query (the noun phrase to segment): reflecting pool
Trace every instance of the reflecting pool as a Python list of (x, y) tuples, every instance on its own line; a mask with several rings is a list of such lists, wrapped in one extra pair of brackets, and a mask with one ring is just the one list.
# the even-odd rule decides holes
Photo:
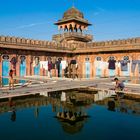
[(67, 140), (111, 140), (140, 140), (140, 134), (139, 136), (140, 128), (140, 102), (134, 100), (130, 100), (126, 99), (122, 96), (117, 97), (112, 93), (102, 93), (101, 91), (97, 93), (84, 93), (77, 91), (69, 91), (65, 92), (58, 92), (50, 93), (44, 92), (40, 93), (40, 95), (10, 99), (0, 100), (0, 140), (39, 140), (39, 139), (46, 140), (56, 140), (60, 139)]

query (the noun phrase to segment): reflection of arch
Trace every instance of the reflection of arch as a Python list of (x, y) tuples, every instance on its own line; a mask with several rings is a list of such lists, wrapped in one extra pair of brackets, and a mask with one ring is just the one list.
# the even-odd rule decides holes
[(83, 126), (84, 126), (84, 122), (90, 117), (84, 113), (84, 114), (80, 111), (81, 112), (77, 111), (75, 112), (74, 110), (74, 112), (70, 110), (69, 111), (59, 112), (58, 112), (56, 117), (62, 125), (63, 128), (65, 132), (69, 133), (70, 134), (74, 134), (80, 132)]
[(66, 122), (62, 122), (61, 121), (63, 130), (69, 134), (73, 134), (77, 133), (81, 131), (84, 125), (83, 122), (78, 122), (74, 125), (72, 125)]

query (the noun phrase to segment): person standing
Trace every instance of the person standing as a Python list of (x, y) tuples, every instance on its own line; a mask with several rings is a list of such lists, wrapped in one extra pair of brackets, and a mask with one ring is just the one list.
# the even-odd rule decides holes
[(51, 73), (52, 69), (52, 61), (48, 61), (48, 77), (51, 78), (52, 78), (52, 71)]
[(14, 81), (13, 77), (14, 71), (11, 69), (9, 73), (9, 90), (11, 90), (11, 86), (14, 91)]

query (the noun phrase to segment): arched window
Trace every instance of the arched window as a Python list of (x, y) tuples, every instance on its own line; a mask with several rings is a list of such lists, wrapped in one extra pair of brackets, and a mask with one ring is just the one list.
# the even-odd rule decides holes
[(74, 29), (77, 33), (78, 29), (77, 31), (77, 25), (75, 23)]
[(25, 61), (26, 57), (23, 55), (20, 56), (21, 64)]
[(110, 60), (115, 60), (115, 57), (114, 56), (110, 56), (109, 59)]
[(67, 25), (65, 25), (64, 31), (68, 31)]
[(3, 57), (3, 60), (8, 60), (9, 58), (9, 56), (7, 55), (3, 55), (2, 59)]
[(129, 56), (125, 56), (124, 55), (123, 60), (129, 60)]
[(69, 26), (69, 31), (71, 31), (72, 33), (73, 29), (73, 28), (71, 24)]
[(102, 58), (98, 56), (97, 58), (96, 56), (96, 61), (101, 61), (102, 59)]
[(86, 56), (85, 61), (89, 61), (90, 60), (88, 56), (87, 58)]
[(35, 65), (38, 65), (39, 63), (39, 57), (35, 57)]

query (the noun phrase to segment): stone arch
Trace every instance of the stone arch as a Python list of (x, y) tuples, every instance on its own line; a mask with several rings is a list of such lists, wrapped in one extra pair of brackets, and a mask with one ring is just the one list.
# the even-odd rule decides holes
[(74, 29), (75, 33), (76, 32), (78, 31), (77, 26), (77, 24), (75, 24)]
[(100, 56), (96, 56), (94, 61), (103, 61), (103, 58)]
[(122, 60), (132, 60), (131, 56), (127, 55), (123, 55)]
[(19, 70), (20, 74), (19, 72), (20, 76), (25, 76), (26, 74), (26, 56), (24, 55), (20, 55), (19, 57), (20, 63), (19, 68), (20, 72)]
[(85, 62), (89, 62), (90, 61), (90, 57), (88, 56), (85, 57)]
[(79, 29), (81, 33), (82, 31), (82, 26), (80, 24)]
[(64, 31), (68, 31), (68, 28), (66, 24), (64, 27)]
[(69, 26), (69, 31), (73, 32), (73, 28), (71, 23)]
[(107, 61), (110, 60), (117, 60), (117, 57), (113, 55), (107, 57)]
[(8, 80), (9, 82), (8, 78), (5, 78), (6, 75), (6, 77), (9, 76), (10, 64), (9, 59), (10, 59), (9, 55), (5, 54), (3, 55), (2, 56), (2, 84), (4, 85), (8, 85)]

